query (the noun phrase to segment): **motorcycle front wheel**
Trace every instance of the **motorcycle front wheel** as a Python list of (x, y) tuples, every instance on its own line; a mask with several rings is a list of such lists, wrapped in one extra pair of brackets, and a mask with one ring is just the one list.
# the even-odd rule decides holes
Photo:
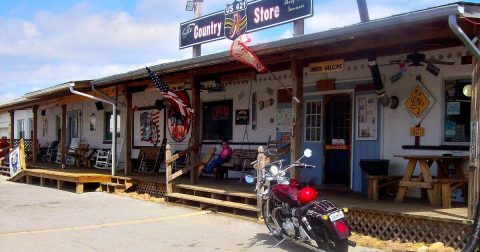
[(273, 236), (276, 240), (282, 239), (282, 235), (280, 234), (275, 234), (282, 229), (275, 224), (275, 223), (270, 213), (268, 213), (267, 205), (267, 201), (264, 201), (262, 205), (262, 215), (264, 219), (265, 224), (267, 227), (269, 231)]

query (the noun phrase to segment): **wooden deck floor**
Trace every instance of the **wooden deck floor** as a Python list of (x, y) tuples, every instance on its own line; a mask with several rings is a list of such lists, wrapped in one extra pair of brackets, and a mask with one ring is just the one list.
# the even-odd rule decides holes
[[(360, 194), (348, 191), (320, 190), (319, 193), (320, 197), (327, 199), (340, 206), (353, 209), (375, 211), (405, 216), (433, 219), (440, 219), (460, 223), (473, 223), (467, 217), (467, 208), (466, 204), (453, 204), (451, 209), (434, 208), (430, 206), (427, 200), (415, 199), (407, 199), (402, 203), (398, 203), (394, 202), (393, 198), (375, 201), (364, 198)], [(190, 185), (189, 177), (181, 177), (173, 183), (177, 185), (187, 185), (197, 187), (201, 187), (255, 195), (254, 190), (254, 186), (243, 181), (239, 183), (238, 179), (222, 180), (216, 181), (212, 178), (200, 178), (199, 183), (195, 185)], [(59, 166), (41, 164), (31, 168), (31, 173), (33, 171), (56, 176), (68, 176), (73, 178), (77, 178), (81, 177), (86, 178), (96, 178), (101, 180), (109, 177), (111, 170), (89, 169), (79, 169), (73, 168), (59, 169)], [(134, 173), (128, 177), (134, 180), (147, 181), (161, 183), (165, 182), (165, 174), (152, 174)], [(121, 176), (122, 172), (117, 172)]]

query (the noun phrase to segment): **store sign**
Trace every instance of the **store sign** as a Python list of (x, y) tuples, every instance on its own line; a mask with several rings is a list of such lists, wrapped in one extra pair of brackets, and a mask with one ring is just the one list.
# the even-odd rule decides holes
[(224, 11), (220, 11), (212, 14), (185, 22), (180, 24), (180, 49), (196, 45), (226, 38), (234, 40), (243, 34), (259, 30), (305, 18), (313, 15), (313, 0), (261, 0), (250, 2), (246, 0), (234, 0), (232, 3), (227, 5)]
[(340, 72), (344, 70), (344, 62), (343, 58), (338, 60), (326, 61), (322, 62), (312, 63), (309, 64), (309, 73), (310, 75), (315, 74), (322, 74), (334, 72)]

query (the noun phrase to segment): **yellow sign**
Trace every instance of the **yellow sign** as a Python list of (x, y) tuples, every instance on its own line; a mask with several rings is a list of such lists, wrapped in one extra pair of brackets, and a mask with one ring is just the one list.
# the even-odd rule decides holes
[(424, 136), (425, 131), (423, 127), (413, 127), (411, 128), (410, 129), (410, 135), (413, 136)]
[(427, 91), (420, 85), (416, 85), (407, 97), (404, 104), (405, 107), (415, 119), (420, 120), (425, 116), (427, 111), (430, 109), (433, 104), (433, 99)]
[(344, 70), (344, 62), (343, 58), (338, 60), (326, 61), (322, 62), (312, 63), (309, 64), (309, 74), (321, 74), (333, 72), (340, 72)]

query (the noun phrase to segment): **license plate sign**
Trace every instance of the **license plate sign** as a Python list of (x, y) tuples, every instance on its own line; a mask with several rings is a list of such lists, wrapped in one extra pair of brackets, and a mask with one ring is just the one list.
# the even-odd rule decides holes
[(336, 212), (335, 212), (329, 215), (329, 218), (331, 222), (333, 222), (337, 220), (341, 219), (345, 217), (343, 212), (342, 211), (338, 211)]

